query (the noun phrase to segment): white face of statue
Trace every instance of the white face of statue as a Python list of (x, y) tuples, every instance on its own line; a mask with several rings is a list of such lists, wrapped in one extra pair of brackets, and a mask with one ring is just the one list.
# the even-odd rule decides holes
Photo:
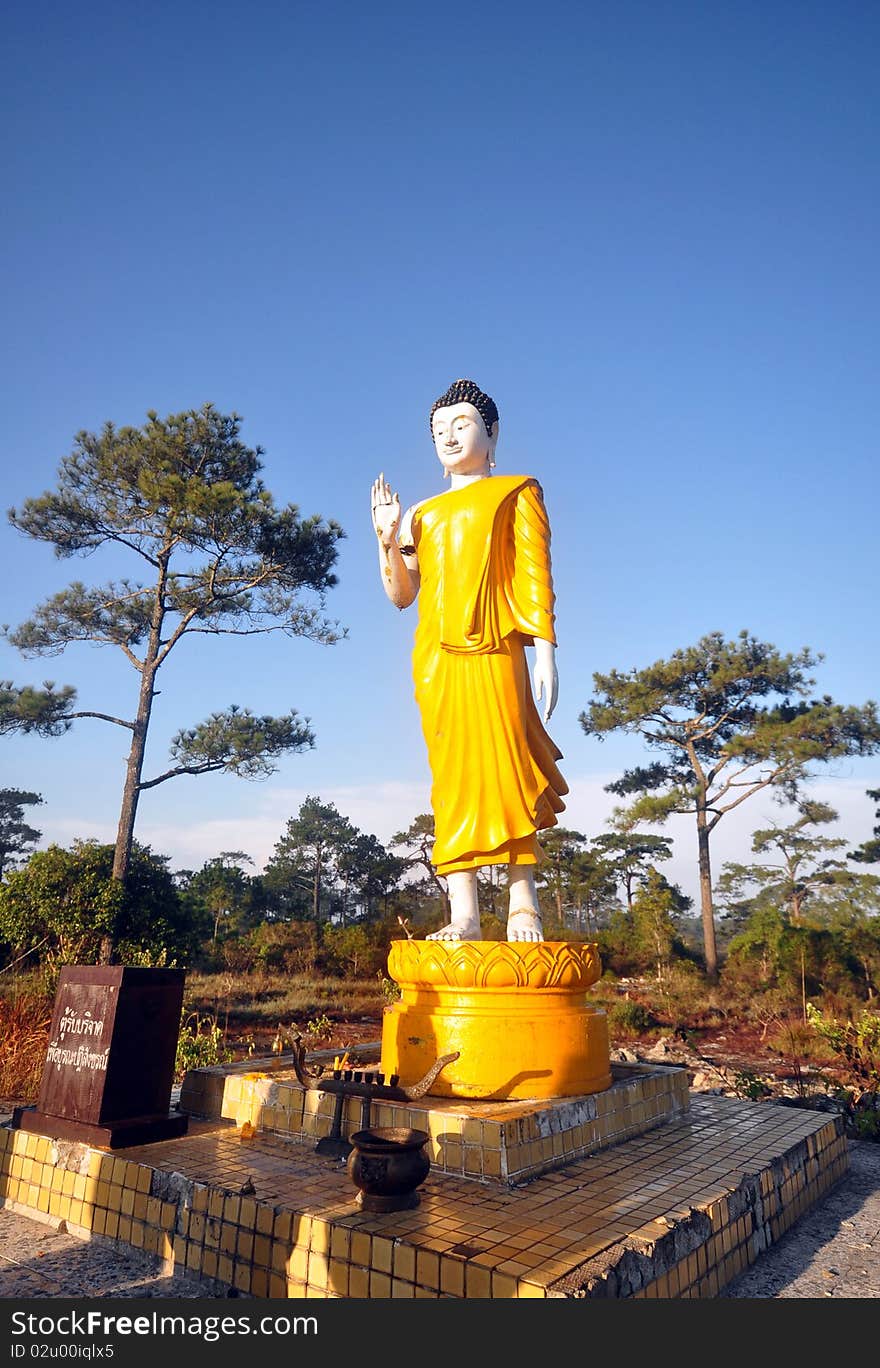
[(484, 421), (476, 407), (468, 402), (437, 408), (432, 419), (432, 433), (436, 451), (443, 466), (449, 474), (467, 476), (488, 475), (497, 440), (497, 421), (493, 426), (492, 434), (488, 436)]

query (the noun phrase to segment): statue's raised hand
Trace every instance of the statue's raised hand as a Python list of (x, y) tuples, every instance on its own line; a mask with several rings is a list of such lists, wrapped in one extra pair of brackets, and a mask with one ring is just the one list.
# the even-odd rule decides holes
[(372, 486), (371, 498), (372, 520), (375, 531), (385, 547), (390, 546), (397, 536), (401, 519), (401, 507), (398, 494), (392, 491), (383, 474), (382, 472)]

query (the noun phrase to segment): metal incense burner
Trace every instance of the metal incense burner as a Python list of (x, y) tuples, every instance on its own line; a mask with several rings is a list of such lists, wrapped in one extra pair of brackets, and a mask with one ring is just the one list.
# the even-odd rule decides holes
[(305, 1046), (300, 1036), (294, 1039), (293, 1066), (300, 1085), (308, 1091), (317, 1091), (334, 1095), (335, 1101), (330, 1134), (317, 1141), (315, 1152), (337, 1158), (347, 1158), (355, 1147), (342, 1137), (342, 1122), (346, 1099), (359, 1098), (361, 1102), (360, 1131), (370, 1130), (370, 1113), (373, 1100), (406, 1102), (419, 1100), (427, 1094), (431, 1085), (444, 1067), (459, 1057), (458, 1051), (439, 1057), (418, 1083), (407, 1087), (400, 1087), (398, 1075), (392, 1074), (386, 1083), (384, 1074), (376, 1069), (333, 1069), (328, 1075), (320, 1065), (317, 1069), (307, 1068), (305, 1061)]

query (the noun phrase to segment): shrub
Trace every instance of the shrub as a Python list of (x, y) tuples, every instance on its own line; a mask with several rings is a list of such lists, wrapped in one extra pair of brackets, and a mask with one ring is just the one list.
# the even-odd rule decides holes
[(628, 1038), (642, 1034), (657, 1026), (657, 1020), (649, 1008), (638, 1002), (630, 999), (624, 999), (613, 1004), (608, 1011), (608, 1020), (609, 1028), (613, 1036)]
[(125, 886), (112, 878), (114, 847), (91, 841), (75, 841), (70, 851), (54, 844), (32, 856), (23, 868), (12, 872), (0, 889), (0, 938), (18, 951), (32, 952), (34, 958), (56, 964), (97, 962), (102, 937), (112, 934), (120, 962), (132, 963), (132, 956), (148, 954), (154, 963), (164, 953), (167, 963), (186, 961), (198, 942), (202, 929), (193, 922), (191, 911), (185, 907), (167, 867), (168, 860), (135, 843)]
[(226, 1044), (215, 1015), (200, 1016), (196, 1011), (182, 1018), (178, 1038), (175, 1065), (175, 1080), (181, 1082), (188, 1070), (203, 1067), (207, 1067), (231, 1061), (234, 1053)]

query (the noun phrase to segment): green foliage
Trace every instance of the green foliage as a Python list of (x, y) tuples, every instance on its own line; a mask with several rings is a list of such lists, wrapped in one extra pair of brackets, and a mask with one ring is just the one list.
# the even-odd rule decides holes
[(636, 883), (645, 879), (658, 862), (672, 858), (672, 842), (671, 838), (636, 830), (636, 822), (625, 809), (619, 807), (614, 809), (610, 823), (612, 830), (593, 839), (592, 850), (599, 859), (604, 861), (610, 876), (623, 886), (627, 904), (631, 908)]
[(193, 1013), (183, 1015), (177, 1042), (174, 1079), (179, 1083), (190, 1069), (209, 1067), (231, 1061), (233, 1057), (233, 1050), (227, 1046), (215, 1016)]
[(858, 1085), (873, 1092), (880, 1090), (880, 1013), (865, 1008), (856, 1018), (842, 1021), (823, 1011), (812, 1003), (807, 1004), (807, 1021), (818, 1034), (830, 1044), (835, 1053), (843, 1059)]
[(645, 882), (635, 895), (631, 909), (632, 938), (635, 951), (651, 964), (659, 978), (672, 959), (678, 948), (678, 937), (674, 917), (690, 902), (674, 889), (657, 870), (652, 868), (648, 872)]
[(636, 892), (631, 910), (618, 908), (611, 916), (608, 926), (598, 932), (597, 941), (603, 966), (619, 975), (639, 974), (651, 969), (660, 977), (667, 976), (674, 960), (688, 960), (690, 954), (681, 939), (676, 922), (690, 904), (689, 900), (657, 870), (651, 869), (642, 887)]
[(330, 803), (323, 803), (318, 797), (308, 796), (303, 802), (296, 817), (291, 818), (264, 871), (264, 883), (275, 915), (282, 919), (312, 919), (319, 928), (329, 923), (366, 922), (379, 918), (385, 902), (406, 869), (407, 861), (388, 853), (375, 836), (363, 834)]
[(827, 697), (809, 700), (814, 683), (808, 672), (820, 660), (807, 649), (788, 655), (742, 631), (732, 642), (716, 631), (644, 669), (593, 675), (597, 696), (579, 716), (584, 733), (601, 739), (616, 729), (640, 736), (664, 758), (629, 771), (606, 788), (616, 794), (636, 797), (628, 811), (632, 820), (656, 824), (679, 812), (696, 815), (701, 867), (702, 919), (707, 969), (712, 977), (716, 971), (715, 929), (711, 893), (709, 837), (723, 816), (768, 785), (794, 800), (811, 764), (845, 756), (874, 754), (880, 747), (880, 721), (874, 701), (859, 707), (843, 707)]
[(873, 753), (880, 744), (880, 721), (873, 701), (860, 708), (842, 707), (826, 697), (806, 703), (815, 681), (806, 673), (822, 658), (805, 649), (794, 655), (781, 655), (773, 645), (760, 642), (743, 630), (735, 641), (725, 641), (720, 632), (709, 633), (692, 647), (675, 651), (669, 659), (640, 670), (593, 675), (600, 696), (579, 717), (585, 733), (599, 737), (617, 729), (637, 734), (664, 753), (665, 760), (629, 773), (608, 789), (619, 794), (666, 792), (661, 804), (666, 812), (693, 812), (702, 775), (720, 786), (720, 796), (729, 798), (725, 811), (742, 795), (735, 793), (732, 776), (760, 764), (771, 770), (745, 782), (749, 791), (772, 784), (797, 787), (806, 763), (841, 756)]
[(880, 971), (880, 925), (876, 917), (859, 917), (854, 908), (835, 925), (792, 924), (785, 910), (759, 897), (754, 902), (741, 931), (731, 940), (722, 978), (731, 988), (738, 984), (741, 991), (748, 986), (754, 995), (776, 990), (795, 1000), (830, 993), (850, 997), (865, 997), (875, 992), (875, 977)]
[(332, 926), (325, 929), (321, 950), (321, 961), (325, 972), (343, 977), (358, 978), (380, 973), (387, 961), (389, 938), (385, 928), (356, 924), (344, 926)]
[(264, 915), (265, 900), (261, 880), (250, 876), (241, 869), (241, 864), (253, 864), (252, 858), (242, 851), (227, 851), (208, 861), (196, 872), (187, 871), (178, 873), (176, 877), (182, 896), (201, 922), (212, 924), (211, 949), (215, 949), (218, 941), (234, 934), (244, 934), (256, 926)]
[[(106, 424), (99, 434), (79, 432), (72, 454), (61, 461), (57, 489), (26, 501), (20, 510), (10, 511), (11, 523), (25, 534), (53, 545), (59, 557), (87, 554), (112, 542), (134, 551), (150, 566), (165, 564), (164, 588), (166, 605), (184, 630), (260, 630), (264, 614), (290, 634), (335, 639), (335, 629), (301, 604), (302, 589), (309, 588), (320, 594), (337, 582), (332, 572), (342, 531), (336, 523), (301, 517), (295, 505), (277, 509), (260, 478), (262, 450), (247, 448), (239, 439), (241, 417), (221, 414), (211, 404), (161, 419), (152, 411), (142, 429)], [(77, 584), (53, 600), (11, 638), (27, 653), (51, 652), (77, 639), (99, 639), (131, 647), (145, 639), (152, 621), (153, 588), (125, 581), (98, 591)], [(175, 572), (171, 560), (177, 554), (189, 558)]]
[(55, 845), (33, 855), (22, 869), (14, 871), (0, 890), (0, 937), (18, 953), (38, 949), (41, 957), (56, 963), (88, 963), (97, 961), (102, 937), (114, 929), (122, 959), (147, 950), (153, 957), (163, 954), (178, 962), (187, 962), (206, 928), (192, 922), (167, 869), (167, 859), (153, 854), (148, 847), (134, 846), (130, 876), (124, 886), (112, 878), (113, 846), (78, 840), (69, 851)]
[(307, 1035), (314, 1041), (326, 1041), (333, 1037), (333, 1024), (327, 1015), (322, 1012), (314, 1018), (307, 1021), (305, 1030)]
[(30, 686), (16, 686), (10, 681), (0, 681), (0, 736), (16, 732), (47, 737), (61, 735), (70, 728), (69, 714), (76, 697), (76, 691), (69, 685), (57, 691), (53, 683), (47, 680), (41, 690)]
[(765, 906), (785, 908), (790, 921), (796, 923), (807, 915), (813, 920), (824, 911), (830, 911), (844, 897), (852, 898), (868, 888), (865, 878), (850, 871), (842, 860), (826, 857), (844, 846), (845, 840), (815, 834), (810, 828), (836, 821), (837, 813), (826, 805), (802, 800), (798, 805), (799, 816), (795, 822), (783, 827), (776, 826), (756, 831), (752, 839), (752, 852), (765, 857), (765, 862), (748, 865), (725, 863), (717, 888), (720, 902), (726, 903), (732, 915), (739, 919), (760, 902)]
[(302, 721), (295, 710), (282, 717), (256, 717), (249, 710), (233, 705), (224, 712), (216, 712), (198, 726), (178, 732), (171, 742), (171, 758), (178, 762), (170, 772), (142, 785), (146, 789), (176, 774), (201, 774), (220, 770), (249, 779), (260, 778), (273, 773), (276, 767), (272, 762), (280, 755), (299, 752), (314, 746), (314, 734), (307, 721)]
[(42, 833), (24, 822), (24, 807), (42, 804), (44, 799), (37, 793), (16, 789), (0, 789), (0, 879), (7, 869), (17, 863), (20, 856), (36, 843)]
[(758, 1074), (750, 1069), (739, 1069), (734, 1076), (734, 1089), (737, 1096), (746, 1100), (760, 1101), (772, 1094), (772, 1090)]
[(536, 880), (542, 905), (545, 933), (559, 939), (593, 933), (600, 921), (607, 918), (616, 904), (617, 872), (613, 862), (589, 846), (583, 833), (555, 826), (539, 834), (539, 841), (546, 859), (536, 868)]
[(393, 980), (389, 978), (380, 970), (377, 974), (383, 1001), (386, 1006), (390, 1006), (401, 1000), (402, 995), (402, 991), (399, 984)]
[[(256, 717), (236, 705), (176, 734), (172, 748), (172, 767), (151, 778), (141, 778), (159, 670), (185, 634), (251, 636), (276, 630), (330, 644), (343, 633), (323, 616), (324, 594), (337, 582), (333, 571), (342, 530), (336, 522), (301, 516), (295, 504), (278, 509), (260, 477), (262, 452), (241, 443), (239, 415), (221, 415), (211, 404), (161, 419), (151, 411), (143, 428), (104, 426), (100, 433), (79, 432), (73, 452), (59, 465), (57, 488), (10, 510), (10, 520), (22, 533), (53, 546), (61, 559), (106, 548), (130, 552), (143, 576), (88, 586), (77, 580), (36, 608), (32, 617), (5, 635), (26, 656), (58, 654), (74, 641), (116, 646), (140, 675), (136, 714), (129, 718), (71, 709), (72, 691), (32, 696), (5, 686), (0, 698), (0, 718), (17, 727), (53, 733), (77, 717), (94, 717), (122, 727), (131, 735), (113, 874), (121, 882), (127, 877), (139, 794), (174, 777), (223, 770), (248, 777), (273, 773), (275, 756), (313, 744), (311, 728), (292, 711), (284, 717)], [(111, 918), (105, 932), (104, 954), (109, 955), (118, 931)]]
[(866, 1009), (854, 1018), (841, 1020), (811, 1004), (807, 1004), (807, 1022), (831, 1047), (846, 1076), (846, 1085), (842, 1093), (851, 1129), (861, 1138), (880, 1142), (880, 1013)]
[[(867, 840), (860, 846), (847, 854), (849, 859), (863, 863), (873, 863), (880, 862), (880, 807), (876, 809), (875, 816), (878, 820), (873, 829), (873, 837)], [(880, 804), (880, 790), (867, 790), (867, 796)]]
[(624, 999), (612, 1004), (608, 1011), (608, 1026), (613, 1038), (630, 1038), (646, 1033), (658, 1025), (657, 1019), (650, 1009), (641, 1003), (630, 999)]

